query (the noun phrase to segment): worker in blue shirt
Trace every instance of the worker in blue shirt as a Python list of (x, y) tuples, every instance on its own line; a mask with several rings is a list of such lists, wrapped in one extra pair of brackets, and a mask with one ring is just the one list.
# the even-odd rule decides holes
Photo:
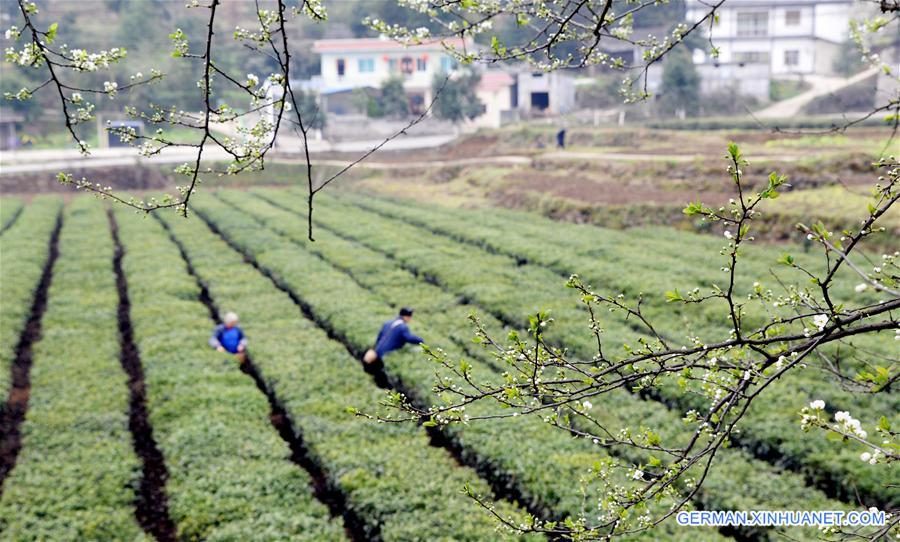
[(406, 343), (415, 344), (420, 344), (425, 341), (411, 332), (408, 325), (412, 318), (413, 313), (413, 309), (405, 307), (400, 309), (398, 317), (388, 321), (383, 325), (377, 337), (374, 348), (367, 351), (364, 357), (364, 362), (371, 364), (381, 360), (387, 353), (402, 348)]
[(221, 352), (227, 352), (235, 355), (242, 365), (246, 360), (246, 348), (247, 342), (242, 330), (238, 325), (238, 315), (233, 312), (229, 312), (224, 315), (223, 323), (217, 326), (209, 340), (210, 346)]

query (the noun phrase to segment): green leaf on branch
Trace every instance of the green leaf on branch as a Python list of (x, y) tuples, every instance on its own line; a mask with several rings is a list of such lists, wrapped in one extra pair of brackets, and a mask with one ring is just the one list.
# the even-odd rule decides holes
[(760, 193), (760, 198), (774, 199), (779, 196), (777, 189), (786, 183), (787, 177), (784, 175), (778, 176), (774, 171), (769, 175), (767, 188)]
[(491, 41), (491, 48), (497, 56), (504, 56), (506, 53), (506, 47), (501, 44), (497, 36), (492, 36)]
[(666, 291), (665, 294), (667, 302), (683, 301), (684, 299), (683, 297), (677, 289), (669, 291)]
[(696, 202), (691, 202), (683, 209), (683, 213), (688, 216), (693, 216), (699, 214), (712, 214), (712, 209), (703, 205), (700, 201)]

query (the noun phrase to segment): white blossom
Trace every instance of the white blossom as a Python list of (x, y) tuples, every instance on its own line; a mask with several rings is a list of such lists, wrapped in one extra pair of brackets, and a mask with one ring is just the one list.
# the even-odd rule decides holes
[(585, 400), (582, 404), (583, 408), (588, 409), (592, 409), (593, 404), (589, 401)]
[(834, 417), (835, 421), (839, 423), (841, 428), (844, 432), (852, 434), (864, 440), (867, 438), (867, 432), (861, 428), (861, 425), (859, 420), (852, 417), (848, 411), (838, 411)]
[(824, 410), (825, 406), (825, 402), (822, 400), (815, 400), (809, 403), (809, 407), (814, 410)]
[(865, 283), (859, 283), (855, 288), (856, 293), (861, 293), (867, 289), (868, 285)]
[(813, 317), (813, 321), (817, 328), (821, 331), (825, 328), (829, 320), (828, 316), (824, 314), (818, 314)]
[(783, 356), (779, 356), (776, 361), (773, 365), (774, 370), (779, 371), (782, 369), (784, 362), (785, 364), (786, 358)]

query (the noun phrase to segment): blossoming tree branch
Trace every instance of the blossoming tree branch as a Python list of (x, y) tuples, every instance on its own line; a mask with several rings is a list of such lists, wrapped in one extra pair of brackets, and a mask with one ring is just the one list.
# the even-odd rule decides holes
[[(201, 184), (221, 176), (262, 169), (282, 126), (300, 135), (306, 162), (310, 239), (312, 235), (314, 194), (423, 119), (440, 96), (440, 89), (424, 112), (406, 126), (322, 182), (315, 183), (307, 138), (319, 112), (302, 107), (303, 94), (291, 86), (292, 44), (286, 28), (301, 16), (325, 24), (328, 16), (321, 0), (256, 2), (255, 27), (230, 29), (226, 37), (242, 45), (247, 52), (265, 60), (273, 70), (266, 76), (230, 72), (220, 60), (223, 33), (216, 14), (222, 0), (190, 0), (185, 8), (205, 12), (205, 30), (202, 40), (192, 39), (180, 27), (171, 31), (172, 56), (190, 63), (197, 76), (196, 90), (204, 107), (199, 111), (187, 111), (163, 104), (146, 103), (126, 104), (125, 113), (156, 128), (152, 133), (140, 134), (132, 127), (111, 126), (106, 129), (138, 148), (142, 156), (151, 157), (173, 148), (189, 149), (195, 157), (174, 169), (185, 181), (160, 198), (139, 199), (120, 195), (110, 186), (60, 171), (58, 181), (147, 213), (170, 208), (187, 217), (190, 200)], [(491, 48), (481, 52), (449, 50), (465, 63), (526, 60), (547, 71), (564, 67), (600, 65), (616, 68), (628, 76), (622, 93), (629, 101), (648, 97), (647, 91), (631, 92), (633, 73), (642, 74), (693, 31), (705, 24), (711, 24), (721, 0), (710, 5), (708, 14), (694, 25), (678, 25), (668, 36), (631, 40), (631, 25), (636, 13), (665, 9), (667, 2), (617, 3), (611, 1), (550, 2), (402, 1), (397, 3), (432, 17), (434, 31), (425, 27), (411, 29), (368, 18), (364, 21), (372, 28), (408, 45), (459, 35), (481, 38), (495, 20), (512, 17), (524, 28), (540, 28), (526, 46), (502, 44), (493, 38)], [(160, 81), (167, 75), (151, 66), (130, 76), (126, 85), (112, 79), (95, 88), (79, 82), (96, 73), (110, 70), (126, 58), (127, 50), (119, 47), (94, 52), (58, 45), (66, 33), (56, 22), (41, 24), (36, 2), (17, 0), (21, 22), (8, 29), (5, 36), (17, 44), (6, 49), (5, 60), (33, 70), (44, 77), (40, 83), (6, 95), (6, 99), (29, 100), (39, 91), (55, 92), (70, 137), (82, 154), (90, 154), (89, 144), (77, 135), (76, 127), (94, 120), (95, 99), (124, 99), (132, 88)], [(615, 40), (645, 46), (647, 53), (642, 61), (632, 66), (601, 51), (601, 40)], [(213, 148), (223, 150), (229, 159), (223, 166), (206, 165)], [(224, 97), (237, 91), (250, 105), (242, 108)], [(217, 124), (235, 125), (235, 134), (227, 136), (213, 130)], [(171, 129), (187, 130), (193, 136), (180, 138), (170, 135)]]
[[(203, 182), (217, 177), (264, 169), (266, 156), (274, 148), (276, 136), (284, 127), (300, 136), (306, 163), (306, 182), (308, 190), (309, 236), (312, 240), (313, 196), (341, 175), (423, 120), (441, 94), (439, 88), (431, 104), (402, 129), (388, 137), (335, 174), (319, 183), (315, 182), (309, 147), (309, 132), (316, 123), (317, 108), (304, 107), (304, 95), (291, 84), (292, 45), (286, 27), (301, 16), (323, 24), (328, 18), (320, 0), (277, 0), (270, 9), (264, 9), (256, 2), (256, 26), (252, 28), (237, 27), (227, 36), (274, 69), (261, 81), (259, 75), (230, 73), (216, 55), (221, 31), (216, 14), (222, 0), (190, 1), (185, 8), (205, 11), (205, 33), (201, 43), (192, 43), (187, 34), (178, 27), (169, 34), (173, 57), (192, 63), (197, 73), (196, 89), (203, 105), (201, 111), (186, 111), (173, 106), (150, 103), (124, 105), (124, 113), (157, 129), (145, 136), (132, 127), (108, 126), (107, 130), (138, 149), (143, 157), (152, 157), (172, 148), (190, 149), (195, 158), (176, 167), (173, 171), (186, 179), (172, 194), (144, 199), (119, 195), (112, 187), (64, 172), (58, 174), (59, 182), (146, 213), (172, 208), (186, 218), (190, 200)], [(33, 87), (5, 94), (6, 100), (31, 100), (36, 92), (47, 90), (56, 93), (67, 131), (82, 154), (90, 154), (89, 144), (76, 133), (76, 126), (95, 120), (93, 98), (120, 99), (135, 87), (161, 81), (167, 74), (153, 68), (130, 75), (128, 85), (106, 80), (99, 89), (71, 82), (101, 71), (108, 71), (127, 57), (126, 49), (118, 48), (93, 52), (56, 45), (63, 35), (58, 23), (49, 24), (44, 31), (37, 21), (39, 11), (36, 3), (19, 0), (18, 7), (23, 22), (8, 29), (5, 36), (20, 45), (6, 48), (5, 61), (42, 73), (45, 79)], [(229, 160), (222, 166), (211, 166), (204, 162), (214, 149), (224, 150)], [(250, 105), (241, 108), (224, 99), (236, 90)], [(234, 126), (235, 135), (223, 135), (213, 129), (224, 124)], [(186, 130), (192, 135), (181, 138), (169, 136), (167, 130)]]
[[(400, 394), (391, 395), (380, 413), (355, 412), (386, 422), (416, 421), (435, 426), (484, 423), (503, 418), (540, 416), (550, 425), (616, 453), (616, 459), (600, 462), (586, 478), (582, 490), (598, 503), (599, 514), (586, 513), (580, 522), (524, 524), (500, 517), (511, 530), (538, 532), (580, 540), (630, 534), (656, 526), (679, 510), (698, 494), (721, 451), (742, 438), (741, 429), (752, 404), (763, 403), (799, 372), (820, 383), (862, 394), (889, 396), (896, 391), (900, 370), (898, 357), (875, 354), (854, 341), (866, 336), (900, 342), (900, 251), (875, 255), (864, 247), (866, 239), (885, 230), (879, 222), (900, 200), (900, 163), (888, 156), (876, 163), (881, 173), (867, 212), (855, 229), (832, 233), (822, 224), (798, 225), (820, 249), (820, 256), (784, 254), (774, 265), (770, 276), (759, 276), (749, 284), (740, 280), (757, 221), (765, 212), (765, 201), (776, 198), (789, 181), (773, 172), (763, 183), (746, 180), (743, 170), (749, 163), (734, 143), (725, 156), (735, 195), (727, 205), (713, 208), (697, 201), (683, 210), (723, 229), (722, 278), (707, 291), (665, 292), (669, 304), (685, 307), (693, 318), (708, 317), (727, 324), (730, 331), (722, 335), (678, 337), (662, 331), (654, 318), (645, 314), (643, 294), (634, 299), (597, 289), (575, 274), (567, 282), (584, 310), (584, 333), (592, 337), (597, 349), (593, 358), (575, 357), (553, 335), (554, 315), (540, 311), (531, 315), (528, 328), (497, 338), (473, 315), (478, 340), (503, 374), (491, 379), (477, 361), (452, 359), (439, 349), (426, 350), (436, 366), (435, 390), (444, 401), (425, 409)], [(897, 487), (890, 474), (900, 455), (896, 411), (850, 413), (818, 399), (797, 406), (797, 423), (782, 431), (824, 431), (858, 452), (860, 461), (884, 468), (887, 491)], [(683, 434), (640, 420), (617, 426), (597, 409), (623, 392), (662, 400), (677, 407), (694, 406), (683, 412)], [(822, 532), (826, 539), (879, 539), (898, 527), (900, 517), (895, 509), (888, 524), (882, 528)], [(615, 321), (631, 322), (632, 340), (624, 345), (604, 338), (605, 327)], [(477, 403), (494, 403), (497, 407), (488, 415), (470, 415), (466, 409)], [(858, 303), (844, 297), (848, 290), (863, 295)], [(491, 511), (491, 504), (481, 496), (472, 495)]]
[[(171, 194), (146, 200), (118, 195), (111, 187), (60, 171), (58, 181), (148, 213), (170, 207), (187, 217), (191, 197), (204, 181), (263, 168), (282, 125), (300, 136), (305, 157), (309, 215), (308, 228), (312, 240), (312, 213), (315, 194), (426, 117), (441, 93), (439, 88), (429, 106), (406, 126), (322, 182), (315, 183), (308, 138), (319, 112), (304, 106), (304, 94), (292, 87), (290, 70), (293, 46), (286, 29), (301, 16), (325, 25), (328, 16), (321, 0), (255, 0), (255, 27), (237, 28), (225, 35), (272, 68), (267, 77), (230, 72), (217, 55), (222, 55), (221, 23), (217, 24), (217, 10), (222, 0), (190, 0), (186, 9), (205, 11), (205, 31), (198, 43), (177, 27), (169, 34), (173, 56), (191, 64), (197, 76), (196, 89), (203, 107), (201, 111), (185, 111), (174, 106), (150, 103), (127, 104), (124, 112), (157, 128), (152, 134), (138, 134), (134, 127), (107, 127), (123, 141), (136, 146), (144, 157), (153, 157), (173, 147), (191, 150), (196, 156), (174, 170), (186, 180)], [(717, 11), (726, 0), (710, 1), (704, 14), (691, 24), (680, 23), (664, 34), (635, 36), (634, 18), (647, 15), (665, 19), (670, 12), (668, 1), (639, 2), (606, 0), (553, 1), (397, 0), (398, 4), (426, 17), (431, 25), (411, 28), (366, 16), (363, 22), (373, 29), (407, 45), (440, 40), (462, 63), (524, 61), (543, 71), (598, 66), (622, 73), (621, 95), (626, 103), (649, 98), (647, 71), (693, 33), (706, 33), (709, 53), (715, 58), (719, 54), (713, 40)], [(41, 90), (55, 93), (69, 135), (82, 154), (90, 154), (89, 144), (76, 133), (77, 126), (94, 120), (95, 98), (120, 99), (137, 86), (157, 83), (167, 75), (153, 66), (129, 76), (127, 84), (110, 80), (95, 88), (85, 83), (91, 74), (110, 70), (126, 58), (127, 51), (119, 46), (94, 52), (57, 45), (66, 31), (55, 22), (41, 26), (36, 2), (17, 0), (21, 22), (7, 29), (6, 36), (18, 45), (5, 48), (5, 60), (41, 74), (42, 82), (5, 95), (6, 99), (25, 101)], [(865, 38), (896, 26), (897, 9), (886, 4), (883, 16), (854, 22), (851, 34), (867, 62), (882, 63)], [(900, 122), (900, 96), (893, 96), (863, 117), (833, 128), (843, 130), (877, 114), (888, 113), (896, 130)], [(619, 54), (607, 52), (610, 41), (642, 48), (641, 59), (627, 61)], [(519, 39), (501, 39), (491, 31), (495, 24), (511, 19), (521, 30)], [(468, 37), (491, 44), (476, 50), (455, 49), (448, 37)], [(204, 165), (213, 149), (223, 150), (229, 159), (223, 166)], [(236, 90), (250, 105), (241, 107), (224, 99)], [(235, 126), (234, 135), (221, 135), (212, 128), (219, 123)], [(185, 129), (194, 135), (180, 138), (167, 134), (167, 129)], [(881, 64), (890, 75), (892, 67)]]

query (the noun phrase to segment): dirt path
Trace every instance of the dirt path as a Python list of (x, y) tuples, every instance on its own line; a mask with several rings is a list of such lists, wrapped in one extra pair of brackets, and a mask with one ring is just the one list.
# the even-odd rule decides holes
[[(525, 152), (490, 156), (458, 157), (434, 160), (408, 159), (415, 155), (395, 154), (400, 149), (386, 149), (395, 153), (389, 160), (386, 156), (361, 162), (357, 167), (379, 170), (406, 169), (425, 169), (441, 167), (496, 165), (530, 165), (539, 160), (566, 160), (691, 162), (703, 156), (695, 154), (630, 153), (576, 150), (547, 150), (533, 153)], [(184, 162), (196, 155), (182, 151), (157, 156), (151, 159), (141, 158), (134, 154), (131, 149), (103, 149), (88, 157), (77, 156), (67, 150), (45, 151), (20, 151), (16, 153), (5, 153), (0, 161), (0, 175), (7, 175), (101, 168), (123, 167), (139, 165), (148, 166)], [(326, 157), (334, 151), (320, 149), (312, 152), (313, 165), (344, 167), (357, 157), (340, 158)], [(271, 162), (289, 164), (305, 164), (303, 157), (297, 153), (287, 153), (280, 149), (269, 156)], [(227, 160), (231, 155), (211, 149), (204, 152), (204, 160)], [(789, 155), (758, 155), (757, 160), (795, 161), (800, 157)], [(429, 147), (438, 150), (448, 141), (435, 140)], [(355, 153), (355, 149), (339, 149), (343, 153)]]
[(32, 364), (34, 343), (40, 339), (42, 331), (42, 319), (47, 307), (48, 293), (53, 277), (54, 266), (59, 254), (59, 239), (63, 221), (62, 209), (60, 211), (48, 245), (48, 257), (35, 293), (28, 319), (15, 350), (15, 355), (12, 366), (12, 383), (6, 403), (0, 415), (0, 495), (2, 495), (3, 482), (15, 466), (18, 454), (21, 449), (21, 426), (25, 418), (31, 391), (30, 373)]
[(782, 119), (792, 117), (800, 113), (802, 108), (818, 97), (833, 93), (855, 84), (875, 75), (879, 72), (879, 67), (873, 67), (848, 78), (819, 76), (815, 75), (806, 76), (805, 80), (812, 84), (811, 89), (791, 98), (777, 102), (755, 113), (756, 118), (775, 119)]
[(14, 225), (17, 220), (22, 213), (25, 207), (24, 205), (18, 208), (13, 215), (9, 219), (5, 224), (0, 225), (0, 235), (1, 235)]
[(106, 211), (115, 248), (113, 262), (119, 299), (118, 314), (119, 334), (121, 351), (120, 360), (122, 367), (128, 378), (129, 396), (129, 429), (132, 435), (134, 449), (142, 464), (142, 471), (135, 506), (136, 519), (142, 528), (160, 542), (177, 540), (175, 525), (169, 514), (166, 486), (168, 475), (163, 455), (155, 440), (146, 403), (146, 392), (143, 368), (138, 349), (133, 340), (134, 333), (130, 317), (130, 302), (127, 283), (122, 265), (125, 250), (119, 239), (118, 226), (111, 210)]

